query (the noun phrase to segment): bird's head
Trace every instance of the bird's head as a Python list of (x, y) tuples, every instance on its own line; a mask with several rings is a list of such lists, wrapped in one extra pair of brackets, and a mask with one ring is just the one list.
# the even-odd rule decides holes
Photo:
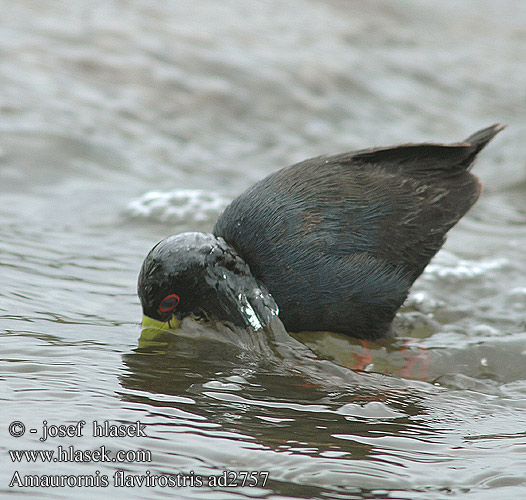
[(153, 326), (164, 329), (177, 328), (184, 317), (192, 315), (228, 321), (239, 327), (247, 327), (257, 330), (265, 327), (278, 312), (276, 303), (265, 287), (253, 277), (247, 264), (222, 238), (209, 234), (191, 232), (169, 237), (159, 242), (149, 253), (143, 263), (138, 280), (138, 294), (143, 308), (143, 326)]

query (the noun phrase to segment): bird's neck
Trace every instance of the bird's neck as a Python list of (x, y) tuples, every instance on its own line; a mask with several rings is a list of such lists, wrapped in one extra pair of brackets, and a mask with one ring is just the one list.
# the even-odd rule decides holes
[(274, 299), (263, 284), (258, 281), (252, 274), (249, 266), (237, 252), (222, 237), (216, 237), (216, 243), (208, 256), (208, 262), (205, 279), (208, 285), (208, 301), (207, 307), (218, 319), (229, 321), (238, 326), (251, 328), (257, 330), (265, 328), (274, 317), (278, 315), (279, 309)]

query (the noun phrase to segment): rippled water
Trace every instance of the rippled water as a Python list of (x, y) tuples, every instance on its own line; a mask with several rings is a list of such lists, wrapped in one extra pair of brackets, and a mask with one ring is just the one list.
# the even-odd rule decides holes
[[(22, 498), (172, 498), (495, 499), (522, 498), (526, 493), (526, 86), (526, 4), (520, 0), (367, 2), (332, 1), (244, 2), (114, 0), (106, 2), (3, 0), (0, 28), (0, 307), (1, 493)], [(318, 154), (419, 140), (456, 141), (495, 121), (509, 124), (481, 155), (475, 168), (486, 188), (479, 202), (451, 234), (446, 245), (416, 284), (396, 323), (399, 338), (367, 346), (342, 336), (323, 334), (288, 335), (277, 325), (263, 335), (185, 322), (182, 333), (159, 342), (140, 340), (140, 307), (135, 292), (136, 275), (146, 251), (163, 236), (187, 230), (210, 230), (218, 214), (233, 196), (278, 167)], [(152, 461), (124, 462), (13, 462), (8, 450), (56, 450), (59, 445), (78, 449), (149, 450)], [(130, 476), (201, 477), (204, 482), (225, 472), (257, 471), (258, 486), (112, 486), (118, 468)], [(8, 487), (15, 474), (95, 476), (97, 470), (109, 479), (108, 487)], [(143, 422), (147, 437), (93, 437), (91, 424), (107, 420), (112, 424)], [(49, 425), (87, 423), (82, 436), (39, 439), (44, 419)], [(8, 425), (18, 420), (27, 426), (23, 437), (11, 437)]]

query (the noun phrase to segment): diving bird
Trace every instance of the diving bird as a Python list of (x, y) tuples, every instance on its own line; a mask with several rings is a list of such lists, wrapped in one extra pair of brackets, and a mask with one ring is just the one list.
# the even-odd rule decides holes
[(411, 286), (443, 244), (447, 233), (473, 205), (481, 193), (481, 182), (469, 170), (476, 156), (503, 127), (496, 124), (477, 132), (462, 142), (450, 144), (421, 143), (369, 149), (309, 159), (274, 172), (234, 199), (219, 217), (211, 234), (192, 232), (171, 236), (159, 242), (144, 259), (138, 281), (138, 291), (143, 311), (143, 325), (155, 324), (164, 327), (177, 327), (182, 318), (191, 315), (230, 322), (237, 327), (263, 329), (277, 314), (288, 331), (333, 331), (364, 339), (376, 339), (391, 335), (391, 325), (396, 313), (407, 297)]

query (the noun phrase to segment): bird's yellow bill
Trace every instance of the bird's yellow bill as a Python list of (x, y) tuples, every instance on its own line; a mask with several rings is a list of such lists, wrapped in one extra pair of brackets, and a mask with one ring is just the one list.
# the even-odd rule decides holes
[(142, 328), (154, 328), (163, 330), (172, 329), (177, 329), (181, 322), (174, 315), (168, 322), (163, 322), (152, 318), (143, 314), (142, 321)]
[(182, 322), (173, 316), (168, 322), (163, 322), (149, 317), (143, 314), (142, 321), (141, 341), (164, 341), (172, 335), (166, 330), (176, 330)]

